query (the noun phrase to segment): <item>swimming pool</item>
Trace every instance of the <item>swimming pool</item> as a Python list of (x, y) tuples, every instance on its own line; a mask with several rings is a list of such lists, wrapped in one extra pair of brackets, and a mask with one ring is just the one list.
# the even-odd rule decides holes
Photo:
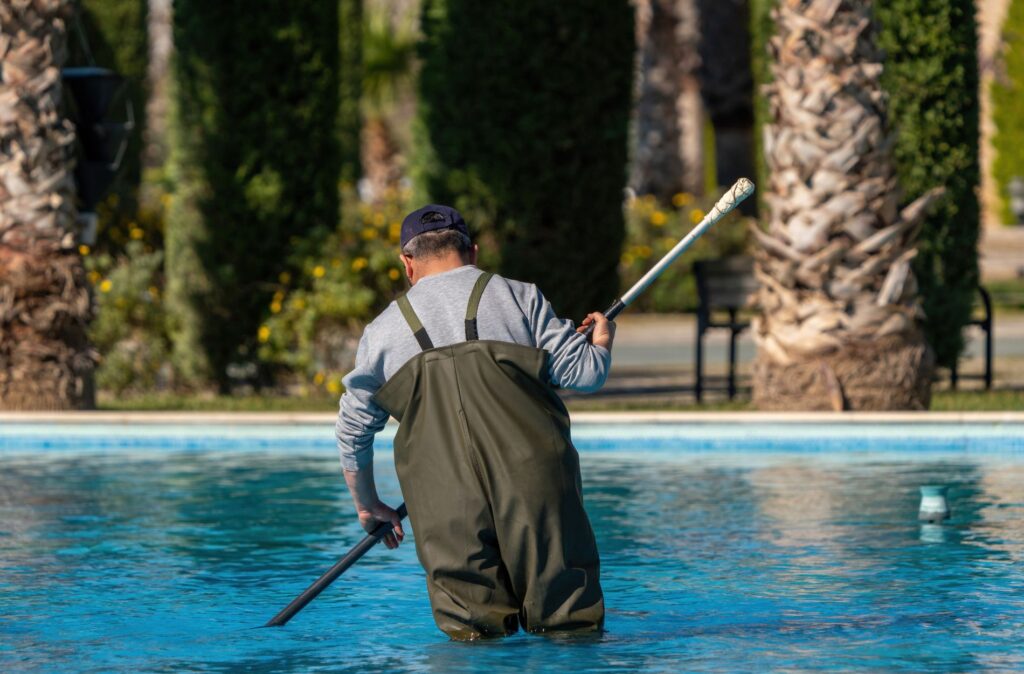
[[(377, 547), (283, 629), (257, 629), (361, 537), (333, 449), (330, 426), (128, 426), (3, 424), (0, 433), (0, 663), (2, 671), (182, 671), (503, 672), (507, 671), (642, 672), (838, 669), (972, 671), (1024, 668), (1024, 428), (1018, 424), (944, 425), (725, 424), (576, 425), (574, 434), (581, 452), (586, 502), (598, 537), (608, 612), (607, 633), (598, 638), (560, 639), (521, 635), (497, 642), (449, 643), (433, 624), (411, 540), (396, 552)], [(917, 522), (918, 486), (948, 485), (953, 518), (942, 526)], [(381, 451), (375, 468), (384, 500), (399, 501), (389, 453)]]

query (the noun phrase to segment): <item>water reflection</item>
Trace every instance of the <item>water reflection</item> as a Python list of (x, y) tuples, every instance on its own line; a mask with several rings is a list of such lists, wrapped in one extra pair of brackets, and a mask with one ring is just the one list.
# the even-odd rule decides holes
[[(585, 498), (601, 546), (609, 632), (590, 640), (555, 640), (522, 635), (502, 642), (471, 645), (447, 643), (433, 626), (412, 545), (372, 552), (283, 630), (254, 630), (361, 537), (334, 456), (155, 452), (53, 457), (6, 456), (0, 478), (0, 664), (6, 669), (81, 669), (83, 656), (95, 670), (112, 671), (163, 670), (500, 672), (505, 671), (635, 671), (811, 669), (826, 657), (838, 669), (968, 670), (1024, 667), (1019, 637), (1024, 631), (1024, 460), (1004, 457), (850, 455), (846, 456), (693, 454), (675, 456), (583, 455)], [(953, 518), (940, 526), (917, 522), (919, 485), (948, 484)], [(385, 500), (399, 500), (393, 470), (384, 460), (376, 468)]]

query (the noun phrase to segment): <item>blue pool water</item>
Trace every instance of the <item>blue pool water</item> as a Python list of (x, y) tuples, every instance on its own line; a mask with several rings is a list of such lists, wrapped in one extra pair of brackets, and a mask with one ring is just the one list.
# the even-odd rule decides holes
[[(944, 671), (1024, 670), (1024, 433), (1018, 428), (881, 429), (617, 427), (583, 427), (578, 430), (587, 504), (601, 548), (608, 633), (596, 638), (560, 639), (526, 635), (473, 644), (448, 642), (434, 627), (411, 539), (398, 551), (375, 549), (283, 629), (256, 629), (361, 538), (327, 428), (264, 429), (50, 428), (25, 426), (0, 428), (0, 671), (180, 672), (185, 671), (484, 672), (649, 672), (803, 670)], [(918, 486), (947, 484), (954, 518), (943, 526), (917, 522)], [(400, 496), (386, 450), (376, 465), (381, 496), (395, 505)]]

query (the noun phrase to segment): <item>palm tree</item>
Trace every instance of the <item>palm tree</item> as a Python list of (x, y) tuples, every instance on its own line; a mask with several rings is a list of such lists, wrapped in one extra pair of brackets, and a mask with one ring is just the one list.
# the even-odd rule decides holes
[(703, 112), (697, 73), (700, 63), (698, 50), (699, 36), (699, 20), (695, 0), (638, 0), (637, 5), (637, 41), (639, 56), (639, 89), (636, 107), (636, 140), (631, 172), (630, 186), (639, 194), (652, 194), (664, 203), (670, 203), (674, 195), (681, 191), (701, 194), (703, 186)]
[(942, 190), (932, 190), (901, 211), (886, 122), (886, 101), (879, 83), (882, 56), (875, 44), (871, 0), (782, 0), (772, 12), (777, 32), (770, 44), (774, 82), (768, 87), (771, 120), (766, 132), (765, 153), (770, 175), (766, 202), (771, 212), (767, 231), (753, 227), (758, 246), (756, 273), (762, 286), (756, 296), (761, 313), (753, 326), (758, 352), (754, 367), (754, 401), (761, 409), (927, 409), (934, 357), (919, 328), (922, 316), (911, 266), (917, 223)]
[(73, 231), (75, 216), (72, 170), (73, 128), (60, 114), (61, 94), (60, 66), (65, 56), (65, 21), (72, 7), (68, 0), (34, 0), (32, 2), (0, 2), (0, 410), (53, 410), (89, 407), (93, 405), (92, 374), (95, 359), (86, 338), (86, 326), (91, 314), (91, 302)]

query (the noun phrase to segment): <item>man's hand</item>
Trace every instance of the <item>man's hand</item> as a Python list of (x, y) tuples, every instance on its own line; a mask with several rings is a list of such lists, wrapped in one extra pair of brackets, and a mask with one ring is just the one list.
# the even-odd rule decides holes
[(357, 510), (360, 523), (367, 533), (371, 533), (382, 523), (389, 522), (394, 525), (394, 529), (385, 535), (382, 540), (388, 549), (396, 549), (404, 538), (404, 531), (401, 524), (401, 520), (397, 512), (382, 502), (377, 500), (377, 503), (365, 509)]
[(593, 312), (586, 317), (577, 330), (580, 333), (584, 333), (591, 324), (595, 325), (594, 329), (589, 338), (594, 345), (601, 346), (611, 351), (614, 338), (615, 329), (615, 325), (614, 321), (609, 321), (601, 312)]
[(357, 471), (344, 470), (344, 475), (346, 483), (352, 495), (360, 523), (367, 532), (371, 533), (381, 522), (391, 522), (394, 526), (394, 530), (383, 537), (383, 541), (388, 549), (397, 548), (399, 544), (404, 538), (404, 532), (401, 525), (401, 520), (396, 511), (383, 503), (379, 498), (376, 491), (372, 463)]

